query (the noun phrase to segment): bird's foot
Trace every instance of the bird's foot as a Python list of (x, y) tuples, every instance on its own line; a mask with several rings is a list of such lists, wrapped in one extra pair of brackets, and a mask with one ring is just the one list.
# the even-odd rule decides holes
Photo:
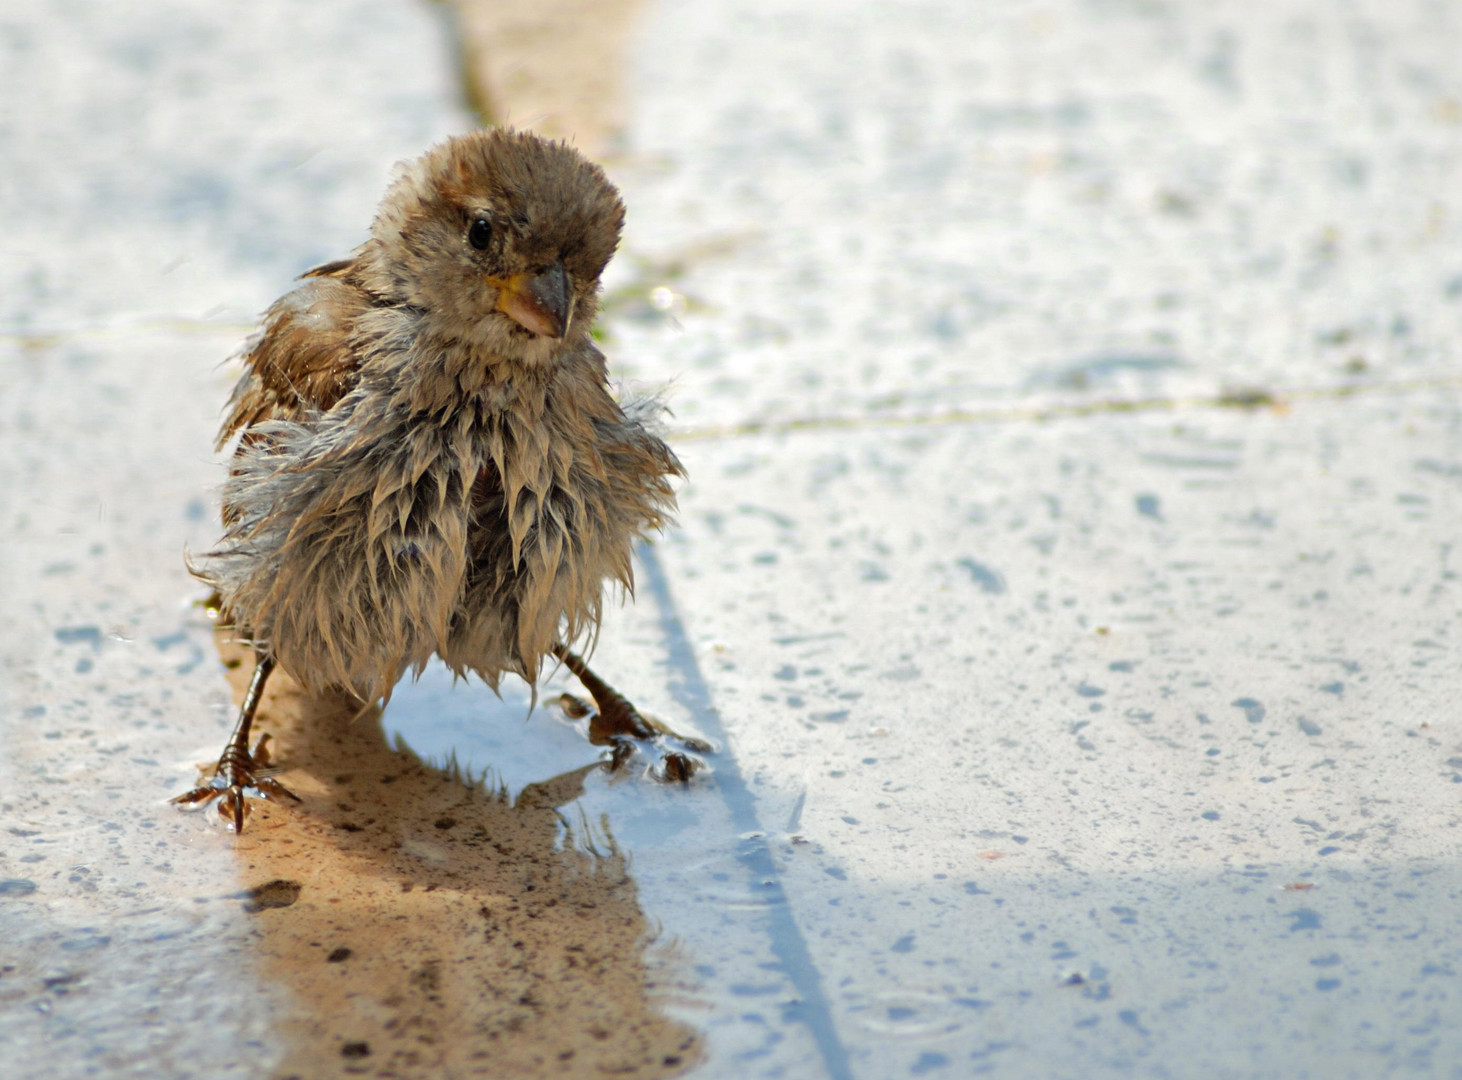
[(187, 806), (219, 799), (218, 810), (221, 817), (232, 825), (236, 833), (241, 833), (247, 813), (246, 792), (252, 791), (260, 798), (301, 802), (300, 798), (267, 774), (271, 758), (268, 747), (270, 735), (262, 734), (251, 752), (245, 742), (231, 742), (220, 757), (210, 781), (174, 798), (169, 802)]
[(560, 696), (559, 705), (571, 719), (589, 718), (588, 737), (592, 744), (610, 747), (609, 767), (611, 771), (621, 770), (635, 756), (638, 742), (653, 742), (661, 751), (661, 760), (651, 773), (665, 782), (687, 782), (705, 763), (698, 755), (710, 754), (714, 748), (703, 740), (681, 736), (660, 721), (644, 716), (626, 698), (589, 669), (582, 659), (560, 643), (553, 648), (553, 654), (574, 674), (593, 697), (593, 706), (569, 694)]
[(651, 775), (664, 782), (686, 782), (706, 764), (700, 755), (712, 754), (714, 747), (702, 740), (681, 735), (658, 720), (645, 716), (618, 693), (592, 704), (565, 692), (556, 702), (570, 719), (588, 719), (588, 737), (591, 744), (609, 747), (608, 769), (613, 773), (624, 769), (637, 755), (640, 744), (651, 743), (660, 751), (660, 760), (651, 770)]

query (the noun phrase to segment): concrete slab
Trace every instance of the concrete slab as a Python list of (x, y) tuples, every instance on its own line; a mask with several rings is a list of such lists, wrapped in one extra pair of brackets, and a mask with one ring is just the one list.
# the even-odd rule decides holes
[(1454, 666), (1443, 659), (1454, 627), (1458, 389), (1457, 185), (1461, 88), (1445, 57), (1460, 39), (1453, 14), (1432, 6), (1222, 5), (1199, 11), (1122, 5), (737, 4), (720, 10), (667, 3), (646, 30), (636, 142), (654, 161), (626, 174), (640, 274), (613, 329), (634, 375), (678, 379), (675, 401), (691, 483), (661, 561), (755, 806), (835, 1036), (818, 1044), (828, 1075), (1266, 1075), (1456, 1071), (1451, 946), (1456, 892)]
[(362, 241), (389, 166), (468, 122), (458, 103), (453, 52), (443, 21), (429, 7), (374, 0), (322, 7), (281, 0), (199, 6), (170, 0), (127, 6), (85, 0), (61, 5), (19, 0), (3, 13), (6, 78), (4, 136), (9, 165), (0, 183), (8, 224), (0, 243), (0, 305), (8, 332), (39, 333), (117, 322), (203, 320), (249, 326), (289, 277)]
[(1362, 1076), (1398, 1067), (1446, 1070), (1462, 1053), (1448, 1021), (1457, 932), (1455, 672), (1442, 657), (1456, 630), (1453, 485), (1434, 465), (1458, 456), (1457, 405), (1396, 396), (1251, 414), (1189, 411), (1183, 419), (1108, 417), (1063, 422), (766, 436), (692, 448), (684, 527), (663, 551), (675, 593), (701, 597), (684, 615), (739, 763), (751, 773), (758, 813), (850, 1062), (849, 1075), (963, 1074), (980, 1064), (1019, 1075), (1280, 1075), (1302, 1066)]
[[(513, 1042), (518, 1075), (618, 1069), (715, 1077), (1459, 1075), (1457, 611), (1462, 433), (1459, 18), (1444, 5), (1035, 5), (663, 3), (648, 10), (633, 65), (638, 109), (615, 173), (631, 206), (630, 231), (608, 295), (608, 350), (626, 378), (674, 385), (678, 447), (690, 470), (680, 528), (641, 556), (639, 602), (611, 613), (596, 660), (647, 707), (720, 743), (713, 771), (684, 792), (577, 770), (597, 757), (562, 719), (429, 674), (357, 725), (279, 690), (269, 715), (306, 806), (262, 817), (253, 841), (164, 806), (224, 738), (231, 695), (179, 552), (213, 538), (211, 431), (230, 373), (213, 367), (291, 274), (358, 241), (391, 162), (464, 125), (439, 12), (382, 1), (320, 6), (13, 6), (4, 17), (8, 79), (0, 277), (0, 521), (4, 521), (0, 790), (0, 1035), (18, 1077), (239, 1075), (332, 1075), (387, 1067), (384, 1053), (347, 1054), (353, 1022), (387, 1025), (406, 999), (445, 985), (459, 1024), (560, 1030), (561, 1042)], [(548, 946), (500, 970), (495, 945), (420, 958), (484, 911), (529, 942), (538, 881), (572, 894), (604, 878), (589, 942), (624, 933), (601, 1050), (558, 1056), (589, 1028), (553, 1020), (589, 984), (558, 981)], [(412, 956), (354, 982), (283, 932), (291, 920), (331, 933), (400, 918)], [(382, 806), (391, 845), (361, 848), (360, 804)], [(510, 802), (449, 785), (453, 762), (502, 786)], [(469, 825), (506, 846), (497, 865), (475, 863)], [(492, 1069), (445, 1055), (401, 1074)], [(329, 766), (334, 752), (356, 754), (366, 780)], [(485, 1011), (507, 986), (520, 1014)], [(281, 910), (269, 883), (301, 886)]]
[(1198, 11), (1161, 4), (748, 3), (722, 7), (664, 3), (641, 52), (636, 148), (655, 159), (642, 184), (628, 175), (633, 252), (663, 258), (665, 284), (690, 302), (679, 337), (629, 340), (624, 350), (649, 378), (677, 377), (677, 414), (687, 426), (897, 415), (1120, 397), (1182, 397), (1454, 375), (1461, 316), (1455, 183), (1462, 143), (1462, 91), (1450, 63), (1459, 31), (1453, 10), (1435, 5), (1215, 4)]

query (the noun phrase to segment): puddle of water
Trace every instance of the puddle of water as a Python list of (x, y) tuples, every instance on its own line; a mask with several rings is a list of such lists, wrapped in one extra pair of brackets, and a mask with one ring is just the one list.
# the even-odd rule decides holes
[[(244, 886), (236, 901), (254, 922), (250, 966), (265, 983), (286, 989), (294, 1005), (276, 1018), (280, 1076), (376, 1075), (433, 1077), (482, 1071), (518, 1076), (631, 1072), (638, 1076), (677, 1076), (703, 1053), (695, 1029), (665, 1014), (649, 996), (656, 968), (645, 956), (656, 935), (643, 914), (629, 860), (606, 817), (590, 818), (578, 804), (586, 778), (600, 770), (597, 750), (544, 709), (525, 726), (527, 692), (501, 700), (435, 670), (391, 703), (389, 727), (378, 710), (360, 711), (346, 699), (310, 699), (277, 675), (261, 709), (261, 724), (276, 739), (281, 782), (305, 798), (299, 807), (255, 802), (243, 835), (229, 838)], [(238, 690), (249, 675), (246, 663), (230, 672)]]
[(479, 682), (456, 680), (445, 666), (435, 661), (417, 680), (399, 683), (381, 718), (387, 743), (406, 747), (423, 760), (444, 768), (453, 762), (465, 775), (483, 776), (490, 785), (501, 787), (514, 799), (528, 785), (545, 779), (545, 771), (567, 771), (597, 762), (604, 756), (550, 702), (557, 694), (541, 692), (539, 705), (534, 708), (530, 688), (515, 677), (504, 678), (499, 698)]
[(966, 1019), (956, 1014), (957, 1006), (949, 995), (935, 992), (905, 991), (888, 991), (874, 994), (863, 1000), (854, 999), (846, 1007), (848, 1014), (859, 1027), (874, 1037), (900, 1039), (927, 1039), (955, 1033), (965, 1026)]
[[(386, 740), (439, 766), (482, 777), (520, 806), (562, 779), (541, 780), (555, 770), (572, 770), (573, 783), (559, 791), (554, 816), (558, 850), (584, 852), (611, 849), (632, 868), (639, 899), (658, 939), (652, 962), (656, 1007), (700, 1032), (708, 1076), (851, 1075), (813, 964), (787, 905), (769, 835), (759, 826), (755, 801), (731, 754), (652, 550), (640, 551), (641, 599), (632, 620), (646, 644), (632, 658), (642, 670), (649, 653), (665, 668), (648, 683), (663, 686), (667, 673), (677, 726), (688, 716), (691, 727), (721, 748), (687, 787), (650, 780), (640, 766), (612, 775), (599, 768), (604, 754), (551, 704), (529, 711), (531, 694), (521, 683), (504, 684), (501, 701), (478, 684), (455, 683), (446, 670), (433, 665), (418, 682), (400, 685), (381, 719)], [(449, 833), (410, 842), (403, 850), (423, 862), (456, 857), (438, 849), (460, 842), (459, 827)], [(579, 690), (566, 675), (540, 686), (540, 701), (555, 701), (561, 689)], [(623, 683), (617, 671), (612, 681), (633, 692), (640, 674)]]

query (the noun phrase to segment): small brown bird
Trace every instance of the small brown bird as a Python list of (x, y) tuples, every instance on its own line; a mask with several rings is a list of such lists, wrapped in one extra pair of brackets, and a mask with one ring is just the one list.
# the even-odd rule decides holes
[[(245, 347), (247, 370), (233, 391), (218, 447), (240, 436), (221, 502), (225, 536), (192, 570), (217, 591), (220, 611), (252, 640), (258, 662), (234, 731), (209, 783), (173, 800), (189, 804), (221, 797), (220, 812), (242, 830), (247, 788), (265, 797), (296, 797), (265, 774), (265, 748), (249, 749), (249, 732), (266, 680), (278, 664), (311, 693), (340, 687), (366, 702), (384, 698), (402, 676), (439, 655), (456, 674), (476, 673), (495, 688), (507, 671), (534, 683), (546, 658), (558, 658), (588, 687), (599, 709), (590, 737), (613, 745), (615, 763), (633, 751), (627, 740), (675, 733), (647, 721), (567, 647), (597, 628), (607, 578), (632, 587), (631, 548), (637, 538), (664, 524), (675, 503), (670, 479), (683, 473), (679, 461), (654, 430), (660, 407), (654, 400), (618, 404), (608, 388), (605, 358), (591, 340), (601, 275), (617, 245), (625, 213), (618, 194), (601, 170), (565, 144), (499, 128), (452, 138), (403, 169), (380, 204), (370, 238), (348, 258), (314, 268), (266, 313), (261, 331)], [(679, 752), (665, 755), (664, 776), (683, 780), (696, 763)]]

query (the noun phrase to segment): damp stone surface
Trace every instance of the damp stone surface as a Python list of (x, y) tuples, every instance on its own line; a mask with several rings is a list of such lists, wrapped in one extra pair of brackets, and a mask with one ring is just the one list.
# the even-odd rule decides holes
[(492, 693), (432, 669), (375, 713), (274, 688), (263, 718), (301, 807), (261, 807), (244, 838), (166, 804), (222, 746), (246, 666), (200, 611), (181, 556), (212, 542), (221, 469), (209, 446), (234, 370), (223, 363), (291, 276), (360, 242), (392, 163), (469, 124), (455, 24), (445, 7), (394, 0), (320, 4), (26, 3), (0, 14), (0, 150), (0, 379), (0, 1037), (9, 1078), (367, 1075), (493, 1072), (731, 1078), (1462, 1076), (1458, 532), (1462, 517), (1462, 16), (1423, 0), (1216, 4), (663, 1), (643, 5), (618, 57), (623, 117), (605, 156), (631, 214), (606, 290), (602, 343), (618, 379), (667, 389), (672, 441), (688, 468), (679, 526), (638, 554), (635, 603), (609, 611), (595, 666), (646, 709), (717, 744), (708, 769), (684, 789), (597, 769), (598, 753), (550, 703), (572, 679)]

